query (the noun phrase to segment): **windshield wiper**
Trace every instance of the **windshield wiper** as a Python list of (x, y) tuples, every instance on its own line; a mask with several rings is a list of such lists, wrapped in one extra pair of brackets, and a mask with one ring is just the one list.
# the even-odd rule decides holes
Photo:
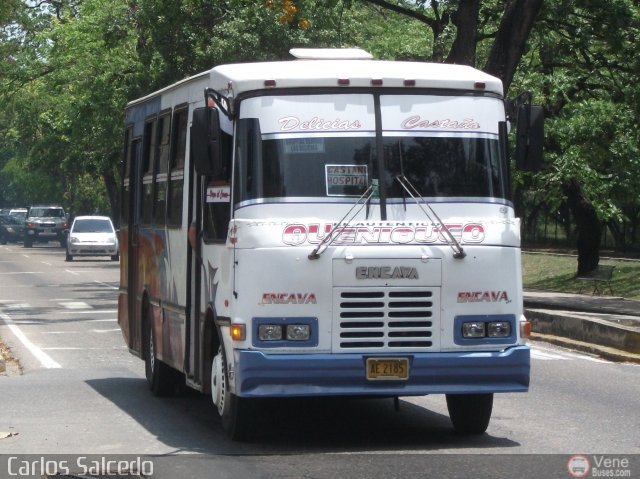
[[(431, 216), (432, 215), (436, 219), (438, 227), (437, 231), (451, 248), (453, 252), (453, 257), (457, 259), (463, 259), (466, 255), (462, 247), (445, 224), (442, 221), (437, 214), (429, 204), (410, 181), (403, 174), (395, 177), (406, 192), (413, 198), (417, 205), (432, 223), (434, 222)], [(423, 205), (427, 207), (431, 214), (423, 207)]]
[[(339, 222), (335, 224), (329, 233), (322, 240), (318, 245), (308, 256), (308, 260), (314, 260), (319, 258), (322, 253), (330, 246), (337, 237), (354, 219), (357, 215), (369, 201), (372, 197), (379, 194), (377, 179), (372, 179), (372, 182), (366, 190), (357, 200), (354, 204)], [(352, 216), (345, 222), (345, 218), (350, 215)], [(359, 207), (354, 213), (354, 211), (359, 205)]]

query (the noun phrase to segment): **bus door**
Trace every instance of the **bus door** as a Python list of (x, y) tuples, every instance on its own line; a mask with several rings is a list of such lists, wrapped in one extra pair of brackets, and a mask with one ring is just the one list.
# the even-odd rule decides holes
[(139, 261), (139, 243), (142, 191), (142, 156), (141, 139), (132, 139), (131, 154), (129, 203), (128, 230), (128, 242), (127, 246), (128, 256), (127, 262), (128, 266), (127, 278), (128, 286), (128, 296), (129, 348), (141, 352), (140, 324), (142, 319), (138, 317), (140, 312), (138, 287), (140, 266)]
[(185, 363), (184, 368), (187, 379), (191, 385), (199, 389), (203, 382), (203, 372), (201, 356), (202, 352), (201, 342), (203, 314), (202, 310), (201, 289), (203, 272), (202, 249), (202, 217), (203, 177), (196, 173), (193, 161), (189, 161), (189, 180), (188, 196), (190, 200), (188, 210), (189, 227), (188, 232), (187, 276), (188, 280), (187, 287), (187, 307), (185, 351)]

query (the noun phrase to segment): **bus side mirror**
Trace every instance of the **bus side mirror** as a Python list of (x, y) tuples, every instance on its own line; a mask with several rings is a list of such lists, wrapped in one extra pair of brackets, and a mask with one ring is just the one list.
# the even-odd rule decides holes
[(516, 131), (516, 148), (515, 155), (517, 168), (524, 171), (539, 171), (542, 166), (544, 131), (544, 109), (540, 106), (533, 106), (525, 103), (518, 108)]
[(196, 108), (193, 113), (192, 123), (190, 132), (191, 152), (193, 159), (196, 172), (201, 175), (210, 175), (215, 176), (220, 174), (224, 168), (222, 150), (222, 141), (220, 127), (219, 111), (215, 108), (203, 108)]

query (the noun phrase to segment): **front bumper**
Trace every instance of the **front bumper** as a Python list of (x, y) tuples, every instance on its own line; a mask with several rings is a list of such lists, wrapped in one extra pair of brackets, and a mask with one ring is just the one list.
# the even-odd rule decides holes
[(98, 256), (105, 255), (112, 256), (118, 254), (118, 249), (117, 245), (113, 244), (101, 244), (79, 243), (73, 244), (69, 243), (68, 246), (69, 254), (76, 256), (80, 256), (84, 255), (89, 256)]
[(63, 230), (39, 229), (32, 229), (30, 228), (25, 230), (26, 235), (36, 238), (58, 238), (63, 236)]
[[(339, 396), (414, 396), (432, 394), (523, 392), (528, 391), (530, 372), (530, 349), (526, 346), (517, 346), (498, 352), (458, 352), (407, 354), (266, 354), (260, 351), (235, 350), (235, 376), (236, 395), (243, 397)], [(367, 381), (366, 376), (365, 359), (373, 357), (407, 357), (409, 361), (409, 379), (405, 381)]]

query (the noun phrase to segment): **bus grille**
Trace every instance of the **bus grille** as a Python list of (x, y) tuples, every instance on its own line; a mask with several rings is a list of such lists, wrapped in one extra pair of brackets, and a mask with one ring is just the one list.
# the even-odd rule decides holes
[(334, 336), (333, 349), (344, 352), (379, 351), (419, 351), (432, 350), (439, 347), (440, 342), (437, 336), (439, 329), (439, 288), (381, 288), (339, 288), (334, 291)]

